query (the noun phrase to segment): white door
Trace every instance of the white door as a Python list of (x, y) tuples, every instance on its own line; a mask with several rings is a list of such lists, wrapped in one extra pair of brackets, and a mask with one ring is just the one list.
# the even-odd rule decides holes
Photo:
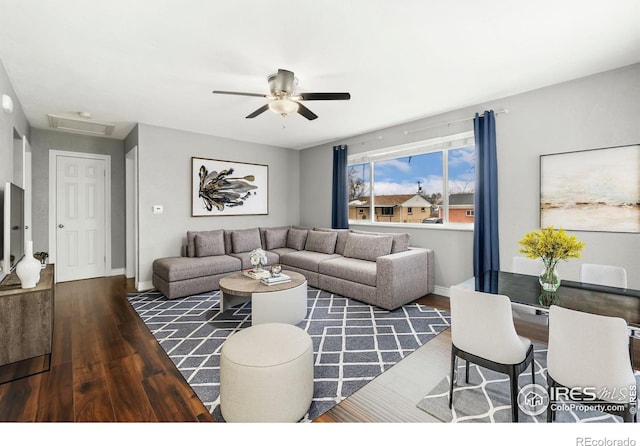
[(106, 253), (105, 248), (106, 239), (105, 218), (105, 159), (99, 159), (65, 156), (56, 156), (56, 274), (58, 282), (105, 276)]

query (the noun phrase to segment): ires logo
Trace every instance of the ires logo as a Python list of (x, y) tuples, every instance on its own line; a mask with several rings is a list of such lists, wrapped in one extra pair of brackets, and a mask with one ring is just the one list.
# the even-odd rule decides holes
[(563, 387), (555, 387), (548, 389), (538, 384), (529, 384), (520, 389), (518, 396), (518, 407), (526, 414), (534, 417), (543, 413), (550, 405), (552, 410), (559, 411), (587, 412), (594, 411), (608, 412), (612, 410), (619, 411), (628, 403), (632, 404), (631, 410), (633, 414), (637, 409), (634, 404), (637, 400), (637, 390), (635, 385), (619, 388), (575, 387), (571, 388)]
[(549, 389), (549, 397), (551, 401), (568, 400), (579, 402), (586, 402), (607, 401), (616, 403), (632, 402), (636, 400), (636, 386), (617, 388), (612, 388), (578, 387), (569, 388), (561, 387), (556, 387)]

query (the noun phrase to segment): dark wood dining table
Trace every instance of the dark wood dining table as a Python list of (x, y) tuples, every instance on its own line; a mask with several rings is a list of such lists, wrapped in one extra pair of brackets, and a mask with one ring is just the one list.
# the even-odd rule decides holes
[(566, 280), (562, 280), (561, 285), (555, 293), (543, 292), (536, 276), (532, 276), (501, 271), (491, 271), (480, 276), (474, 277), (476, 291), (507, 295), (512, 302), (529, 306), (545, 313), (552, 304), (567, 308), (594, 314), (619, 317), (624, 319), (632, 331), (638, 333), (640, 329), (640, 290), (624, 288), (618, 288)]

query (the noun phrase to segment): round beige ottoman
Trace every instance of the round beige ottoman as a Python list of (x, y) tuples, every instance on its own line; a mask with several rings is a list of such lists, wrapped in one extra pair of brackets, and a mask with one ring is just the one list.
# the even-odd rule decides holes
[(268, 323), (249, 327), (231, 336), (222, 346), (220, 364), (220, 404), (222, 415), (227, 422), (297, 422), (305, 415), (311, 404), (313, 393), (313, 347), (311, 338), (304, 330), (293, 325), (281, 323)]

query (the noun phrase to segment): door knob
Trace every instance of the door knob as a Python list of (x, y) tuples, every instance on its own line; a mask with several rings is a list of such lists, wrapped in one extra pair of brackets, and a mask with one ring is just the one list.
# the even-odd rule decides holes
[(60, 228), (64, 228), (64, 225), (63, 224), (59, 224), (58, 227)]

